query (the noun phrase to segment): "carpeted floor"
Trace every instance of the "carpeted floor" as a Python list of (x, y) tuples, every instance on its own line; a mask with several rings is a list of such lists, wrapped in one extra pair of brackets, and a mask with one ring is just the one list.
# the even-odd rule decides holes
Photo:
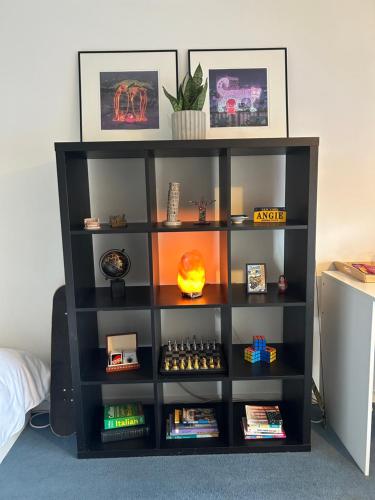
[(312, 499), (327, 500), (336, 499), (375, 500), (375, 438), (372, 443), (373, 461), (370, 478), (364, 476), (332, 433), (314, 424), (312, 436), (312, 453), (254, 454), (140, 458), (76, 460), (74, 438), (58, 439), (48, 430), (39, 431), (28, 428), (21, 436), (0, 468), (0, 500), (20, 499), (39, 500), (134, 499), (229, 499), (270, 500), (274, 499), (303, 500)]

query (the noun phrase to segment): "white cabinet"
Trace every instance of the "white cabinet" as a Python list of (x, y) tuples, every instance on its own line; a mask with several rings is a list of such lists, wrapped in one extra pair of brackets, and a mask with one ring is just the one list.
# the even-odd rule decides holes
[(327, 418), (329, 424), (333, 429), (364, 474), (369, 475), (372, 408), (374, 373), (375, 315), (375, 284), (362, 283), (338, 271), (330, 271), (322, 273), (322, 361), (323, 379)]

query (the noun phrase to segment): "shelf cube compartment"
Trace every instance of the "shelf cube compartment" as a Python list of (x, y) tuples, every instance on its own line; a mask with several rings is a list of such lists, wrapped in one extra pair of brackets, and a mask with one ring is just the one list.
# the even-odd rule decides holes
[[(213, 307), (227, 304), (228, 263), (227, 258), (227, 236), (226, 232), (211, 231), (207, 232), (179, 232), (173, 233), (172, 231), (167, 233), (152, 234), (153, 276), (155, 304), (158, 307)], [(178, 274), (182, 256), (191, 251), (196, 251), (202, 256), (205, 270), (205, 284), (202, 291), (202, 296), (197, 298), (186, 298), (178, 286)]]
[(154, 223), (162, 223), (167, 217), (168, 190), (170, 182), (180, 182), (180, 188), (178, 219), (184, 222), (192, 222), (198, 220), (198, 207), (190, 202), (193, 201), (198, 201), (203, 198), (209, 202), (215, 200), (215, 202), (207, 206), (206, 221), (216, 221), (216, 225), (220, 218), (220, 199), (221, 195), (219, 185), (219, 156), (214, 157), (172, 158), (155, 159), (155, 168), (156, 209)]
[[(135, 233), (133, 234), (91, 234), (83, 237), (78, 234), (71, 237), (72, 243), (73, 267), (76, 275), (75, 286), (76, 307), (83, 310), (88, 309), (98, 310), (103, 309), (113, 309), (150, 307), (150, 287), (148, 241), (147, 233)], [(131, 264), (129, 272), (124, 278), (125, 282), (125, 296), (114, 298), (111, 292), (110, 280), (105, 278), (99, 266), (101, 256), (107, 251), (113, 249), (123, 250), (128, 254)]]
[[(206, 447), (216, 448), (228, 445), (229, 404), (226, 393), (226, 385), (219, 382), (201, 382), (187, 383), (182, 385), (188, 392), (181, 391), (181, 384), (171, 383), (166, 383), (160, 384), (160, 389), (164, 403), (159, 409), (160, 413), (161, 431), (160, 437), (161, 447), (167, 449), (190, 449)], [(219, 436), (210, 438), (194, 439), (189, 438), (170, 440), (166, 440), (167, 424), (170, 415), (175, 409), (184, 408), (214, 408), (219, 430)]]
[[(137, 311), (93, 312), (77, 313), (77, 331), (81, 373), (81, 383), (85, 385), (96, 384), (114, 384), (151, 383), (153, 379), (153, 367), (151, 321), (151, 312), (146, 310)], [(137, 355), (140, 366), (138, 370), (121, 372), (106, 373), (107, 360), (106, 343), (106, 335), (136, 331), (138, 344)]]
[[(293, 447), (301, 446), (305, 446), (307, 452), (310, 448), (308, 437), (310, 422), (306, 423), (304, 416), (304, 404), (302, 395), (304, 388), (304, 380), (296, 380), (272, 381), (262, 382), (262, 385), (255, 381), (239, 382), (233, 382), (233, 443), (235, 447), (248, 447), (261, 450), (265, 450), (271, 448), (277, 451), (292, 451)], [(260, 405), (278, 405), (280, 410), (283, 421), (283, 425), (286, 435), (286, 439), (272, 439), (244, 440), (241, 424), (242, 417), (245, 417), (245, 404)]]
[[(291, 379), (304, 377), (304, 348), (305, 344), (304, 333), (305, 307), (270, 307), (266, 308), (260, 307), (244, 308), (235, 306), (232, 310), (232, 338), (233, 380)], [(266, 362), (260, 353), (259, 361), (253, 364), (247, 362), (244, 358), (244, 349), (249, 346), (253, 346), (253, 338), (260, 335), (265, 337), (266, 345), (276, 349), (276, 359), (271, 363)]]
[[(81, 438), (83, 442), (78, 441), (78, 456), (82, 458), (95, 456), (98, 457), (113, 456), (114, 453), (119, 456), (126, 456), (143, 452), (147, 455), (147, 450), (153, 450), (155, 447), (155, 426), (154, 393), (153, 384), (123, 385), (82, 386), (82, 395), (83, 413), (87, 418), (84, 435)], [(117, 403), (125, 403), (139, 401), (142, 403), (145, 417), (145, 422), (150, 428), (149, 435), (140, 438), (102, 443), (101, 440), (101, 431), (103, 427), (104, 409), (104, 404)]]
[[(220, 380), (227, 376), (227, 362), (230, 339), (227, 331), (223, 326), (225, 312), (220, 308), (203, 308), (198, 310), (188, 309), (162, 309), (154, 313), (155, 329), (155, 344), (160, 352), (159, 359), (159, 381), (169, 381), (203, 380)], [(197, 351), (194, 351), (199, 357), (198, 362), (203, 360), (199, 353), (201, 340), (205, 348), (208, 340), (210, 344), (206, 359), (207, 369), (202, 370), (200, 362), (198, 370), (194, 369), (194, 359), (193, 346), (195, 336)], [(169, 371), (165, 369), (165, 352), (169, 340), (173, 351), (167, 355)], [(193, 369), (187, 370), (187, 340), (190, 344), (190, 358)], [(181, 358), (184, 358), (184, 370), (173, 370), (173, 362), (176, 358), (176, 367), (180, 367)], [(180, 352), (181, 340), (184, 344), (184, 351)], [(209, 367), (211, 354), (214, 368)], [(217, 366), (218, 354), (220, 354), (220, 367)], [(177, 353), (174, 353), (174, 344), (176, 340)], [(212, 350), (214, 340), (216, 344), (216, 351)]]

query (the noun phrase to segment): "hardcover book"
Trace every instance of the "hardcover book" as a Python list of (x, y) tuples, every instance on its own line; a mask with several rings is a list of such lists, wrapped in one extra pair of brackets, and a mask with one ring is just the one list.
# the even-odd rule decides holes
[(101, 440), (103, 443), (110, 442), (133, 439), (148, 436), (150, 431), (150, 427), (145, 425), (138, 425), (140, 426), (118, 428), (105, 430), (106, 429), (102, 429), (101, 434)]
[(123, 404), (104, 405), (104, 430), (110, 429), (143, 425), (145, 424), (145, 420), (144, 415), (142, 404), (138, 402), (133, 403)]

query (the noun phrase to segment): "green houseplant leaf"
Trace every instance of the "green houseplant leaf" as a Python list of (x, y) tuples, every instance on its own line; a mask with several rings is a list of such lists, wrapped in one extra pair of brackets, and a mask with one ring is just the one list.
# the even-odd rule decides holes
[(179, 103), (177, 99), (170, 94), (168, 92), (163, 85), (163, 89), (164, 93), (169, 100), (171, 104), (174, 111), (178, 111), (182, 109), (178, 109), (179, 107)]
[(202, 69), (200, 63), (199, 63), (197, 67), (193, 76), (193, 80), (196, 86), (198, 87), (202, 85), (203, 74)]
[(207, 93), (208, 83), (207, 79), (206, 78), (205, 85), (200, 87), (200, 91), (192, 105), (191, 109), (193, 110), (197, 110), (201, 111), (203, 107)]
[(164, 93), (170, 102), (174, 111), (191, 110), (202, 110), (205, 100), (207, 92), (207, 78), (204, 87), (202, 84), (203, 74), (201, 66), (199, 64), (192, 77), (191, 74), (187, 74), (178, 88), (177, 95), (176, 97), (172, 96), (163, 86)]

